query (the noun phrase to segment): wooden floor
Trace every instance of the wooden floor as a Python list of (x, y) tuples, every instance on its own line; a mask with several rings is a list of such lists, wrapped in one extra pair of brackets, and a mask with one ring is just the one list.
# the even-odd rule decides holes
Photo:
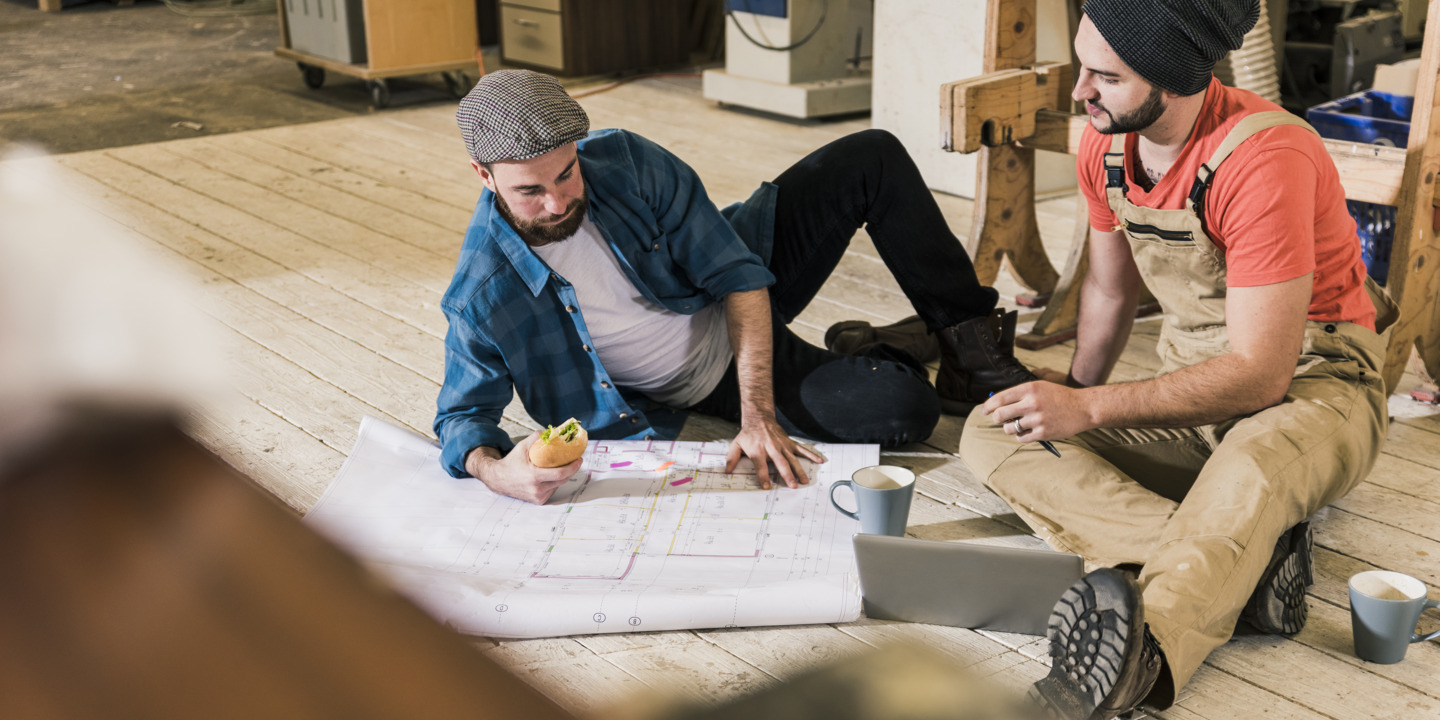
[[(222, 323), (232, 344), (237, 398), (214, 403), (196, 418), (199, 438), (300, 513), (312, 506), (343, 463), (364, 413), (429, 434), (442, 371), (445, 322), (438, 306), (481, 185), (468, 166), (449, 108), (426, 109), (64, 156), (59, 159), (80, 195), (201, 282), (205, 309)], [(1361, 664), (1351, 651), (1346, 578), (1374, 566), (1408, 572), (1437, 587), (1440, 578), (1440, 417), (1397, 420), (1375, 471), (1358, 490), (1326, 512), (1317, 529), (1318, 574), (1307, 629), (1292, 640), (1258, 634), (1239, 637), (1214, 654), (1165, 717), (1394, 718), (1440, 717), (1440, 646), (1415, 645), (1401, 665)], [(606, 708), (648, 688), (709, 703), (770, 685), (812, 667), (896, 639), (919, 640), (1005, 685), (1021, 686), (1045, 674), (1045, 642), (1030, 637), (864, 620), (853, 624), (504, 641), (476, 640), (476, 646), (567, 707), (582, 714)], [(717, 108), (699, 97), (698, 80), (645, 80), (582, 99), (594, 126), (630, 128), (664, 145), (694, 166), (719, 205), (739, 199), (823, 142), (869, 126), (866, 119), (826, 124), (789, 123)], [(913, 536), (934, 539), (986, 538), (1000, 544), (1037, 545), (1003, 503), (983, 488), (955, 457), (962, 420), (946, 417), (930, 441), (886, 456), (923, 472), (910, 522)], [(862, 234), (817, 299), (796, 322), (797, 332), (818, 344), (828, 324), (843, 319), (895, 320), (912, 312)], [(1153, 347), (1158, 322), (1141, 322), (1115, 374), (1118, 380), (1147, 377), (1158, 366)], [(1039, 223), (1053, 257), (1064, 258), (1075, 205), (1071, 195), (1042, 202)], [(963, 235), (970, 228), (970, 201), (938, 196), (952, 227)], [(1073, 347), (1057, 346), (1021, 359), (1064, 370)], [(688, 439), (724, 436), (725, 424), (701, 419), (687, 425)], [(516, 433), (533, 425), (517, 404), (505, 416)], [(1020, 288), (1004, 276), (996, 284), (1010, 297)]]

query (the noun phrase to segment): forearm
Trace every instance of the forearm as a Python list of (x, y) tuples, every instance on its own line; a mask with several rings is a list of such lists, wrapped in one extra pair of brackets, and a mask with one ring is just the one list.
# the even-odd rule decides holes
[(742, 424), (754, 419), (773, 419), (775, 414), (773, 390), (773, 355), (771, 317), (768, 290), (763, 289), (731, 293), (724, 298), (729, 337), (735, 357), (741, 400)]
[(1075, 352), (1070, 371), (1072, 383), (1084, 387), (1104, 385), (1125, 347), (1131, 333), (1138, 301), (1138, 287), (1109, 290), (1091, 278), (1082, 285)]
[(1256, 363), (1232, 352), (1151, 380), (1090, 388), (1083, 391), (1095, 427), (1134, 427), (1165, 428), (1190, 427), (1214, 423), (1253, 413), (1274, 404), (1267, 372)]

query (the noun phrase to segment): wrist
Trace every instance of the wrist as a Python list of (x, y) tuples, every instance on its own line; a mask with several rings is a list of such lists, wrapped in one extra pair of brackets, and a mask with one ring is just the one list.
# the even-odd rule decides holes
[(465, 469), (472, 476), (483, 481), (487, 480), (491, 466), (500, 458), (498, 450), (492, 447), (482, 446), (474, 449), (466, 456)]

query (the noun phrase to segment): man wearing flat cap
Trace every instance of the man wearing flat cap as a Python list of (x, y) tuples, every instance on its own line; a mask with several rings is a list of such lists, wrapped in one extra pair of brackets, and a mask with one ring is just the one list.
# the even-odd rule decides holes
[[(524, 70), (488, 73), (461, 103), (456, 116), (474, 168), (484, 186), (442, 307), (449, 321), (445, 374), (434, 428), (442, 443), (442, 463), (454, 477), (474, 476), (499, 493), (541, 504), (580, 467), (536, 468), (525, 453), (537, 434), (516, 445), (499, 423), (514, 392), (534, 420), (550, 426), (578, 418), (594, 439), (653, 439), (674, 435), (678, 410), (704, 412), (740, 423), (727, 460), (731, 471), (742, 455), (752, 460), (762, 485), (770, 488), (770, 463), (791, 488), (809, 481), (797, 459), (823, 460), (790, 437), (896, 446), (928, 438), (944, 405), (968, 410), (992, 392), (1035, 378), (1012, 354), (1014, 314), (996, 310), (997, 293), (982, 284), (904, 148), (888, 132), (868, 131), (843, 138), (811, 154), (741, 203), (717, 210), (694, 171), (674, 155), (632, 132), (590, 129), (585, 112), (552, 77)], [(940, 335), (941, 368), (936, 390), (916, 353), (877, 340), (868, 325), (846, 355), (810, 346), (785, 327), (814, 297), (860, 226), (865, 226), (925, 326)]]
[[(1076, 164), (1091, 223), (1089, 274), (1083, 288), (1076, 350), (1068, 376), (1040, 369), (1044, 380), (1001, 391), (970, 415), (960, 446), (963, 461), (1049, 544), (1100, 566), (1065, 593), (1049, 623), (1052, 669), (1031, 695), (1061, 718), (1109, 718), (1142, 704), (1166, 708), (1212, 650), (1228, 640), (1240, 619), (1263, 632), (1293, 635), (1306, 621), (1306, 588), (1312, 581), (1312, 535), (1306, 519), (1356, 486), (1371, 469), (1387, 431), (1386, 397), (1380, 372), (1394, 305), (1368, 278), (1336, 168), (1312, 127), (1252, 93), (1222, 86), (1210, 70), (1257, 23), (1257, 0), (1088, 0), (1074, 47), (1082, 67), (1072, 96), (1090, 113)], [(1166, 310), (1157, 347), (1163, 367), (1154, 379), (1106, 385), (1130, 334), (1142, 280)], [(1054, 441), (1060, 460), (1039, 449), (1038, 440)]]

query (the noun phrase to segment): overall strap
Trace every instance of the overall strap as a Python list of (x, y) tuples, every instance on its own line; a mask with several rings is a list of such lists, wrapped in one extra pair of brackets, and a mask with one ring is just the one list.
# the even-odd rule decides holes
[(1186, 202), (1187, 208), (1203, 222), (1204, 197), (1214, 177), (1215, 172), (1223, 161), (1228, 158), (1239, 145), (1260, 131), (1283, 125), (1293, 125), (1302, 127), (1319, 136), (1312, 126), (1298, 117), (1286, 111), (1265, 111), (1247, 115), (1235, 125), (1212, 155), (1209, 160), (1200, 166)]
[(1127, 134), (1117, 134), (1112, 137), (1110, 151), (1104, 154), (1103, 163), (1106, 174), (1106, 191), (1107, 202), (1112, 212), (1119, 219), (1126, 200), (1126, 194), (1129, 188), (1125, 178), (1124, 157), (1124, 147)]
[(1106, 173), (1106, 188), (1118, 188), (1123, 196), (1128, 190), (1128, 186), (1125, 181), (1124, 158), (1124, 143), (1129, 134), (1118, 134), (1113, 136), (1110, 149), (1103, 157), (1103, 162)]

